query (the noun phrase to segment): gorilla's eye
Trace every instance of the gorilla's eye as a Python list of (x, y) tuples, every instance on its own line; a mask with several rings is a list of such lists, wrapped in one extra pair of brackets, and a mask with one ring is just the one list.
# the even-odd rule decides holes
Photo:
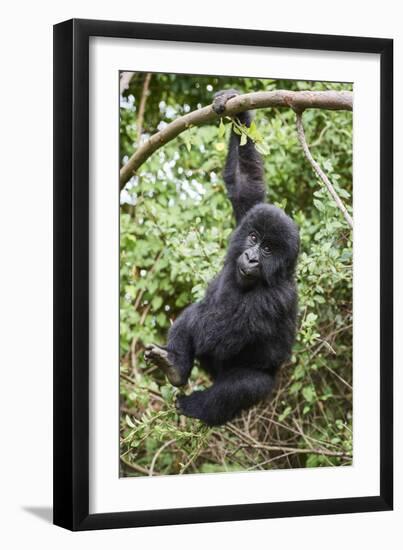
[(253, 243), (257, 243), (258, 239), (258, 237), (256, 233), (255, 232), (251, 232), (249, 235), (249, 236)]
[(265, 254), (270, 254), (271, 251), (270, 250), (269, 244), (268, 246), (267, 244), (263, 246), (262, 249)]

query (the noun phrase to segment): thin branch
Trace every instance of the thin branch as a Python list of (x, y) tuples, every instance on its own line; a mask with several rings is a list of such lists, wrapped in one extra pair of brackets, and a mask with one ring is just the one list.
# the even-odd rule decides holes
[(147, 73), (144, 80), (142, 92), (137, 116), (137, 120), (136, 124), (137, 128), (137, 144), (140, 145), (141, 141), (141, 136), (143, 128), (144, 115), (145, 109), (146, 104), (149, 93), (149, 88), (151, 77), (151, 73)]
[(334, 200), (338, 208), (339, 208), (350, 227), (353, 228), (353, 221), (344, 204), (338, 195), (334, 187), (319, 165), (314, 159), (309, 149), (304, 132), (302, 121), (302, 112), (296, 110), (296, 122), (298, 138), (305, 155), (307, 159), (310, 163), (314, 171), (326, 187)]
[(271, 458), (257, 464), (253, 464), (252, 466), (247, 468), (247, 472), (253, 470), (258, 467), (262, 469), (264, 469), (262, 467), (274, 462), (282, 458), (288, 457), (295, 454), (292, 450), (291, 452), (286, 452), (284, 453)]
[(149, 470), (144, 467), (140, 466), (140, 465), (129, 462), (128, 460), (121, 456), (120, 455), (120, 460), (129, 468), (139, 473), (141, 473), (145, 475), (149, 475)]
[(288, 107), (300, 112), (309, 108), (317, 108), (335, 110), (344, 110), (353, 111), (353, 93), (348, 91), (300, 91), (296, 92), (284, 90), (278, 90), (269, 92), (254, 92), (237, 96), (229, 100), (223, 114), (219, 116), (213, 110), (211, 105), (202, 108), (187, 114), (173, 121), (160, 131), (153, 135), (143, 145), (139, 147), (120, 171), (120, 187), (122, 188), (138, 169), (154, 152), (186, 130), (193, 126), (198, 126), (212, 122), (223, 116), (228, 116), (232, 117), (239, 113), (252, 109), (274, 107)]
[[(147, 391), (158, 399), (163, 402), (166, 402), (161, 398), (161, 393), (156, 390), (146, 387), (142, 386), (136, 381), (130, 378), (129, 376), (122, 372), (120, 372), (120, 378), (133, 385), (138, 389), (146, 390)], [(134, 415), (133, 411), (128, 410), (122, 408), (121, 410), (125, 412), (127, 412), (132, 415)]]
[(341, 382), (345, 385), (352, 391), (353, 389), (351, 385), (343, 378), (336, 372), (334, 370), (324, 363), (323, 366), (324, 367), (330, 372)]
[(176, 438), (171, 440), (165, 443), (158, 449), (153, 458), (150, 467), (148, 476), (153, 476), (155, 464), (159, 456), (167, 447), (176, 442)]
[(347, 453), (314, 448), (299, 448), (280, 445), (266, 445), (260, 443), (250, 436), (244, 433), (231, 423), (227, 423), (227, 427), (241, 439), (247, 443), (250, 448), (261, 449), (272, 451), (276, 451), (307, 454), (316, 454), (326, 456), (338, 457), (345, 459), (351, 459), (351, 455)]
[[(298, 431), (287, 425), (274, 420), (271, 418), (267, 417), (263, 415), (259, 415), (260, 418), (276, 425), (299, 436), (302, 435), (300, 430)], [(319, 440), (305, 434), (304, 433), (304, 438), (306, 438), (316, 443), (316, 444), (329, 446), (336, 447), (337, 449), (337, 445), (327, 441)]]

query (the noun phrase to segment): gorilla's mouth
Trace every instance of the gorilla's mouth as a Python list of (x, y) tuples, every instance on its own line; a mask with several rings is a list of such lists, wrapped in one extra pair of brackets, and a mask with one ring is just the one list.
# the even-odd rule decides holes
[(244, 267), (240, 266), (238, 268), (239, 274), (240, 272), (241, 277), (250, 280), (255, 279), (258, 277), (258, 273), (257, 270), (253, 269), (254, 270), (246, 270)]
[(239, 271), (242, 277), (244, 277), (248, 278), (251, 276), (241, 267), (239, 267)]

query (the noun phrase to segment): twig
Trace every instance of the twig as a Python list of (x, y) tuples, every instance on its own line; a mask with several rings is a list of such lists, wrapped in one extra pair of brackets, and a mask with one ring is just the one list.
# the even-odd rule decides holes
[(193, 126), (198, 126), (216, 121), (223, 116), (233, 117), (237, 114), (252, 109), (274, 107), (288, 107), (300, 112), (309, 108), (315, 108), (353, 111), (353, 92), (345, 91), (340, 92), (332, 91), (296, 91), (278, 90), (267, 92), (257, 92), (239, 95), (229, 100), (222, 115), (217, 115), (210, 105), (187, 114), (173, 121), (139, 147), (120, 171), (120, 187), (122, 188), (144, 162), (157, 150), (168, 142), (176, 138), (179, 134)]
[(140, 145), (141, 141), (141, 136), (143, 128), (144, 115), (145, 109), (146, 104), (149, 93), (149, 86), (151, 78), (151, 73), (147, 73), (144, 80), (141, 98), (137, 115), (137, 144)]
[(251, 448), (268, 450), (269, 451), (277, 451), (298, 453), (307, 454), (316, 454), (320, 455), (337, 457), (347, 459), (351, 459), (351, 456), (343, 452), (312, 448), (307, 449), (305, 448), (295, 448), (286, 446), (274, 445), (265, 445), (260, 443), (250, 436), (241, 432), (241, 431), (232, 424), (227, 424), (228, 428), (239, 437), (248, 443)]
[[(164, 248), (163, 250), (160, 250), (155, 258), (154, 262), (147, 274), (146, 280), (147, 282), (151, 275), (152, 276), (156, 269), (156, 267), (160, 259), (164, 252)], [(145, 292), (145, 289), (144, 289), (140, 291), (136, 297), (133, 308), (137, 310), (140, 304), (142, 299)]]
[(157, 460), (161, 453), (170, 445), (176, 442), (176, 439), (172, 439), (161, 446), (157, 451), (154, 456), (150, 465), (149, 474), (147, 475), (152, 476), (153, 476), (154, 468)]
[(320, 445), (327, 445), (332, 446), (337, 448), (337, 445), (327, 441), (319, 440), (317, 439), (302, 433), (302, 431), (298, 431), (289, 426), (274, 420), (263, 415), (259, 415), (263, 420), (267, 420), (277, 426), (297, 435), (303, 435), (303, 437), (312, 441)]
[[(161, 401), (161, 402), (165, 402), (161, 395), (161, 393), (156, 390), (140, 385), (138, 382), (133, 380), (128, 376), (121, 372), (120, 374), (120, 378), (125, 380), (129, 383), (133, 385), (138, 389), (144, 390), (151, 394)], [(130, 414), (132, 414), (131, 411)]]
[(211, 434), (211, 429), (209, 429), (205, 432), (204, 436), (200, 434), (199, 439), (196, 447), (192, 452), (188, 460), (185, 464), (182, 464), (182, 466), (179, 472), (179, 475), (182, 475), (190, 465), (194, 464), (193, 463), (198, 457), (202, 451), (203, 450), (203, 446), (208, 439), (210, 432)]
[(338, 195), (332, 184), (317, 162), (313, 158), (308, 146), (305, 135), (302, 122), (302, 111), (296, 111), (296, 122), (298, 138), (305, 155), (307, 159), (310, 163), (314, 171), (327, 188), (330, 194), (334, 200), (338, 208), (339, 208), (350, 227), (353, 228), (353, 221), (344, 204)]
[(135, 471), (146, 475), (149, 475), (149, 470), (146, 468), (136, 464), (134, 464), (130, 462), (126, 459), (124, 457), (120, 456), (120, 459), (126, 466)]
[(247, 470), (250, 471), (257, 467), (261, 468), (266, 465), (282, 458), (288, 457), (291, 455), (295, 454), (293, 451), (291, 452), (286, 452), (284, 453), (271, 458), (252, 466), (253, 467), (248, 467)]
[(326, 364), (324, 362), (323, 366), (329, 371), (341, 382), (348, 387), (351, 391), (353, 390), (352, 386), (337, 373), (330, 367)]

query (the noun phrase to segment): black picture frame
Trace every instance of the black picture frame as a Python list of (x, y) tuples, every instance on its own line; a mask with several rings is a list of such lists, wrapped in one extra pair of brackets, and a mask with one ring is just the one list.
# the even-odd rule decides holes
[[(393, 39), (322, 35), (123, 22), (74, 19), (54, 25), (54, 523), (70, 530), (83, 530), (207, 522), (390, 510), (393, 504), (393, 209)], [(89, 514), (89, 222), (89, 38), (93, 36), (272, 47), (351, 52), (377, 53), (381, 56), (380, 197), (381, 232), (380, 315), (380, 494), (365, 497), (156, 510)]]

